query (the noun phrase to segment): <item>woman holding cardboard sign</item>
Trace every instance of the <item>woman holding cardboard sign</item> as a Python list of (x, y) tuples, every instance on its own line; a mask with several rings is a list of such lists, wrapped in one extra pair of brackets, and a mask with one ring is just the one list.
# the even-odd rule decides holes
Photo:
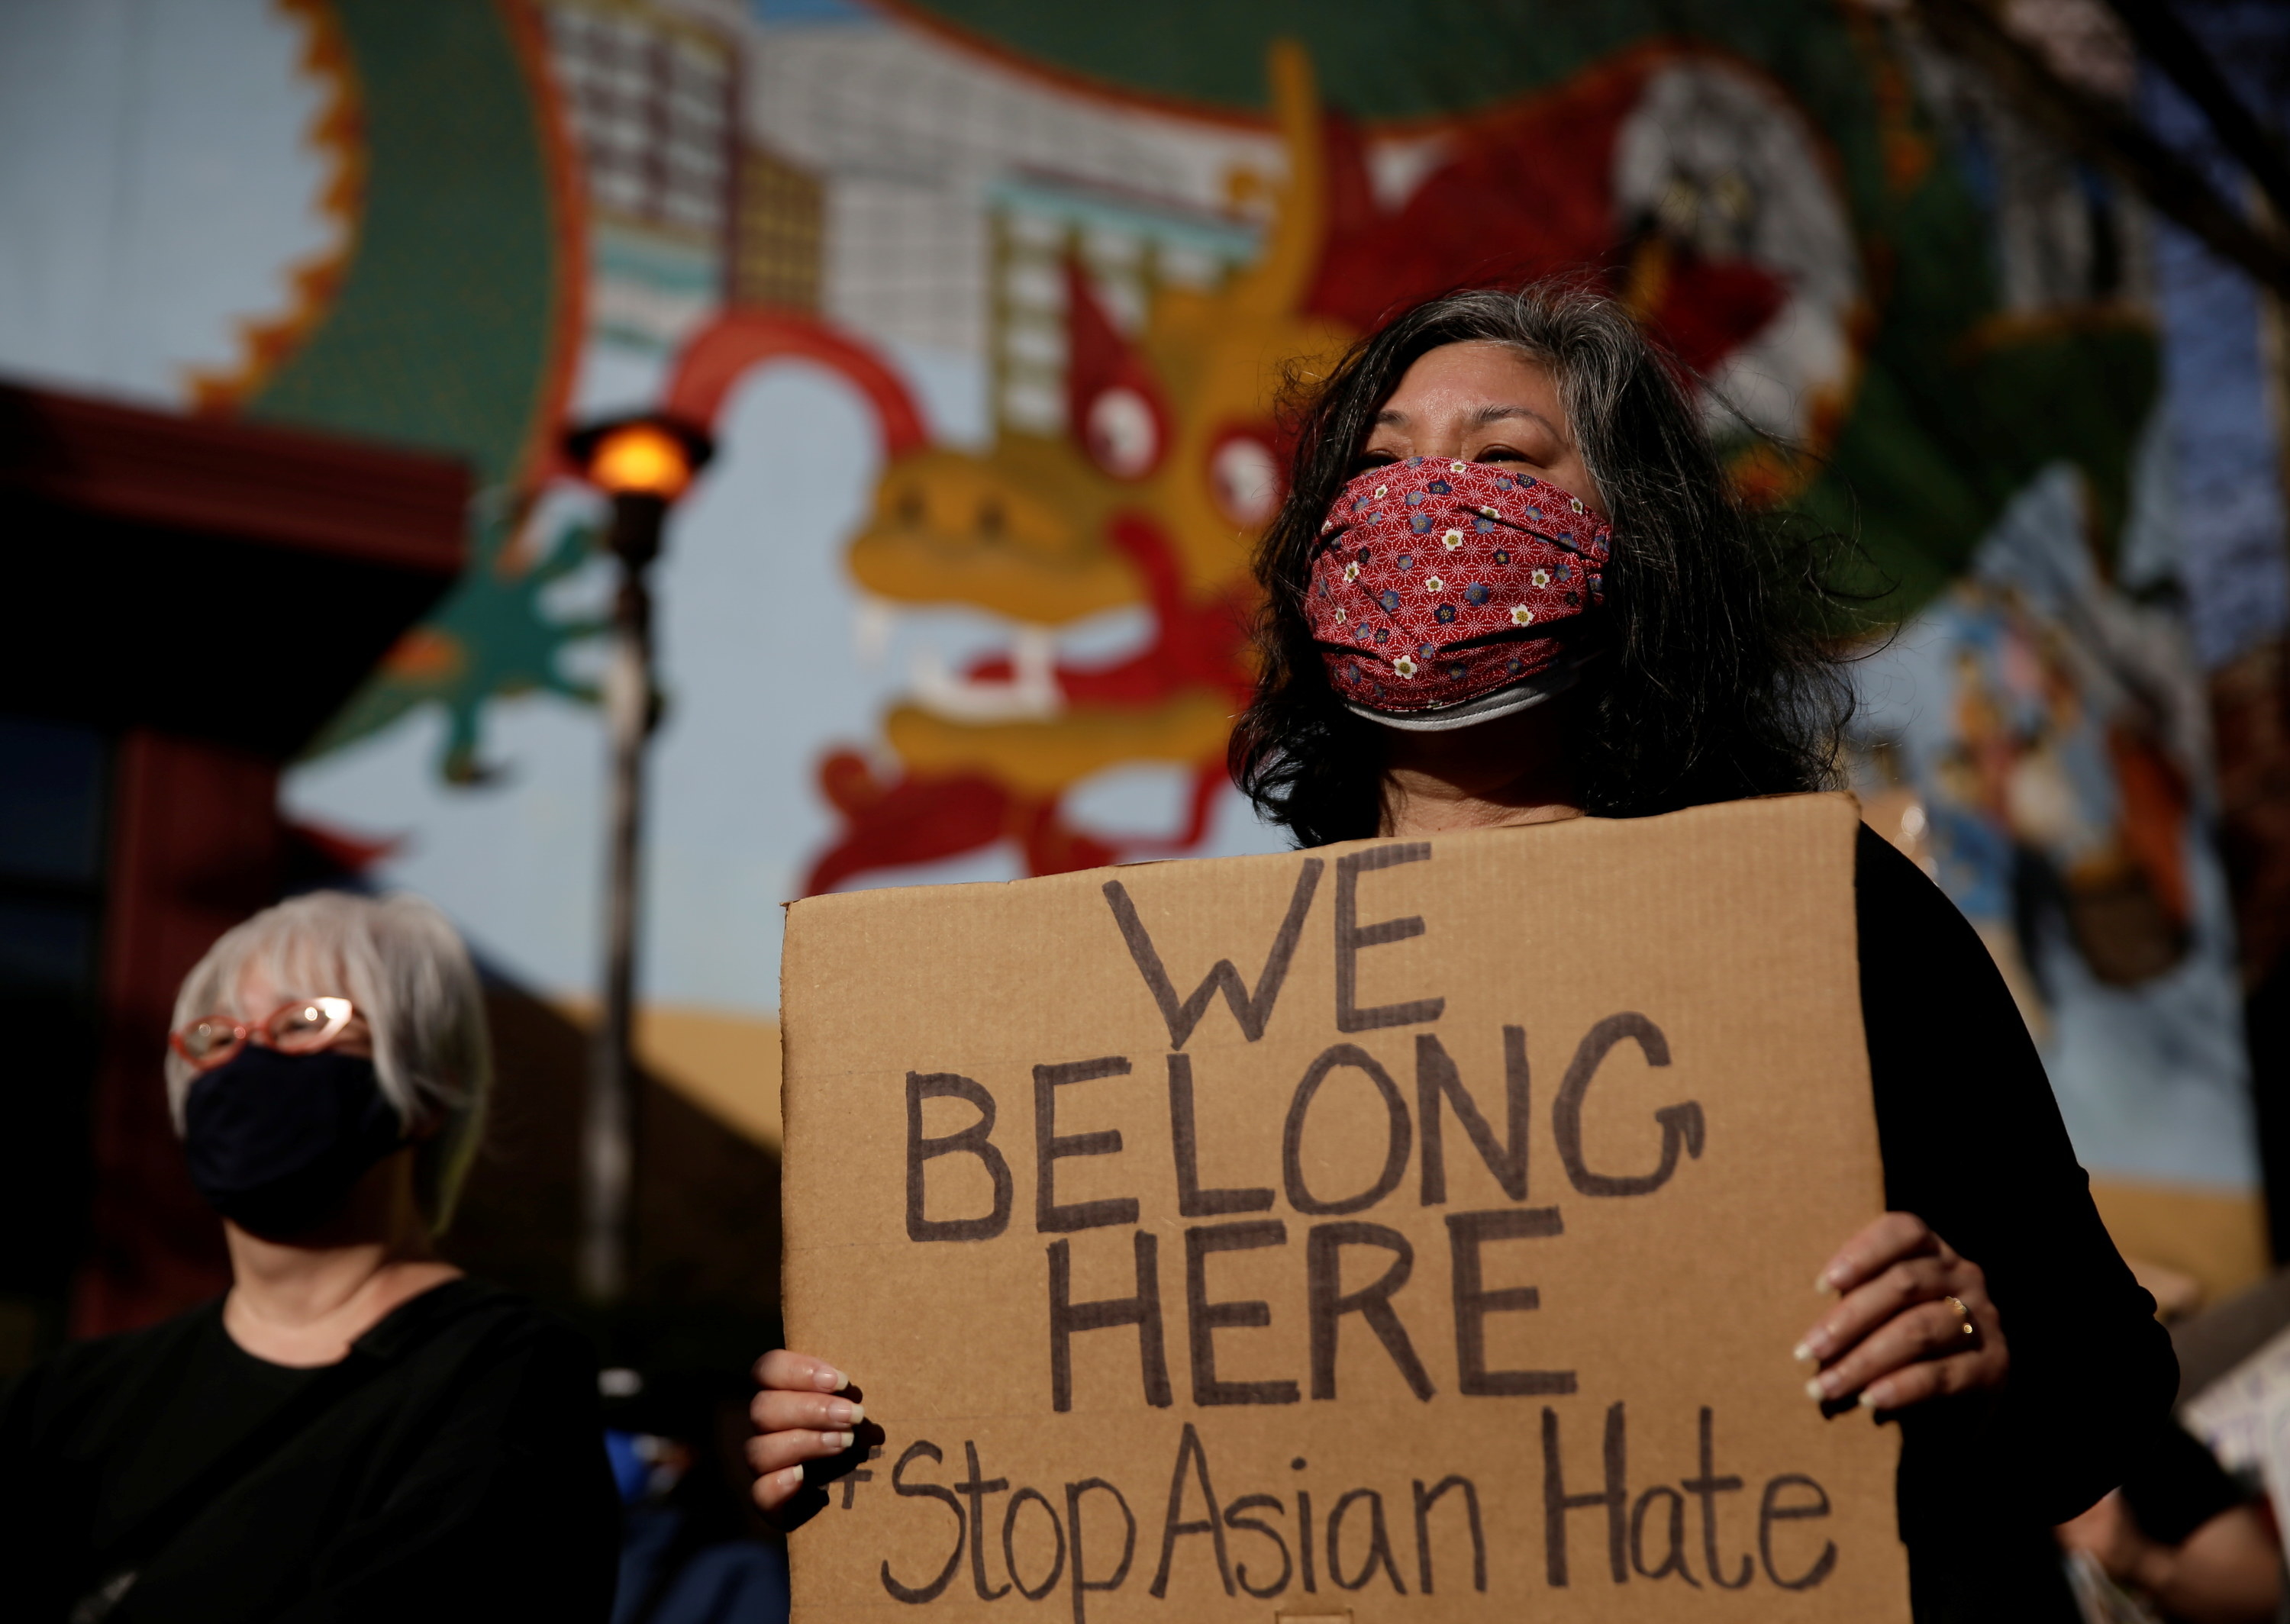
[[(1610, 300), (1548, 286), (1444, 297), (1407, 311), (1352, 350), (1302, 412), (1289, 492), (1259, 556), (1269, 604), (1261, 684), (1232, 745), (1237, 780), (1303, 844), (1598, 816), (1634, 816), (1827, 784), (1849, 700), (1811, 627), (1821, 588), (1758, 527), (1734, 493), (1676, 370)], [(2167, 1340), (2097, 1220), (2038, 1059), (2000, 978), (1969, 925), (1914, 865), (1863, 829), (1857, 877), (1863, 1012), (1891, 1212), (1842, 1242), (1818, 1282), (1830, 1300), (1798, 1343), (1812, 1402), (1900, 1416), (1907, 1435), (1899, 1493), (1919, 1620), (2074, 1617), (2047, 1532), (2114, 1487), (2126, 1446), (2167, 1411), (2175, 1379)], [(804, 1464), (845, 1451), (863, 1414), (840, 1372), (783, 1349), (761, 1362), (751, 1455), (765, 1509), (785, 1508), (805, 1483)]]

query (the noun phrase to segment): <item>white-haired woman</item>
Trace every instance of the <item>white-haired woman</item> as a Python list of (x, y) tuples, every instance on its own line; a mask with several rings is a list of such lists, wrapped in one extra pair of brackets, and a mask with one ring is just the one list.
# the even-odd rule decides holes
[(442, 914), (422, 900), (322, 892), (281, 903), (225, 934), (188, 977), (178, 996), (166, 1068), (170, 1100), (195, 1183), (222, 1220), (234, 1278), (225, 1297), (157, 1326), (66, 1348), (24, 1376), (0, 1402), (0, 1572), (13, 1618), (70, 1620), (596, 1618), (608, 1616), (617, 1562), (617, 1507), (601, 1444), (593, 1355), (576, 1332), (519, 1299), (468, 1279), (434, 1250), (478, 1141), (492, 1076), (480, 987), (464, 946)]

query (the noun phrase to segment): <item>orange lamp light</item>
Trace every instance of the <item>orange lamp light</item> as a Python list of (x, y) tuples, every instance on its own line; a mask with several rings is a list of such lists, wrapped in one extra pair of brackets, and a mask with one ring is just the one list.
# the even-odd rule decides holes
[(619, 426), (600, 437), (591, 452), (587, 472), (593, 484), (611, 495), (642, 494), (673, 502), (688, 487), (694, 472), (693, 460), (682, 439), (653, 423), (639, 421)]

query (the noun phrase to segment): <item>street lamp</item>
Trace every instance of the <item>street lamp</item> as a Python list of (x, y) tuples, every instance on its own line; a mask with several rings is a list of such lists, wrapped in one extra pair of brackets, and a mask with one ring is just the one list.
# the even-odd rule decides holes
[(712, 442), (703, 429), (665, 416), (647, 414), (598, 423), (568, 433), (564, 449), (589, 481), (613, 500), (608, 546), (621, 564), (603, 693), (612, 760), (602, 1020), (595, 1036), (582, 1130), (582, 1204), (579, 1279), (583, 1293), (600, 1303), (618, 1299), (626, 1285), (633, 1161), (632, 1014), (645, 747), (656, 717), (648, 569), (660, 552), (665, 515), (712, 454)]

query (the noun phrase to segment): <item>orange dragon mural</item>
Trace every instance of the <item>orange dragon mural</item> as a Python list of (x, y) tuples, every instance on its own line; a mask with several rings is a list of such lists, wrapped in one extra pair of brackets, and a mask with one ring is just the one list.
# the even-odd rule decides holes
[[(1066, 261), (1064, 433), (1030, 433), (1006, 426), (983, 452), (927, 444), (893, 372), (862, 346), (800, 318), (732, 313), (696, 337), (684, 355), (667, 404), (705, 421), (741, 370), (773, 356), (800, 354), (840, 368), (876, 403), (886, 458), (869, 516), (848, 546), (851, 577), (872, 597), (900, 606), (970, 605), (1017, 624), (1014, 648), (953, 674), (926, 670), (881, 724), (889, 756), (840, 749), (820, 764), (817, 779), (843, 829), (809, 868), (806, 892), (1010, 842), (1035, 875), (1187, 851), (1201, 843), (1224, 780), (1224, 743), (1249, 687), (1250, 548), (1277, 502), (1284, 447), (1273, 408), (1285, 378), (1324, 364), (1394, 302), (1436, 290), (1573, 269), (1603, 278), (1668, 336), (1692, 366), (1711, 375), (1779, 326), (1788, 342), (1768, 360), (1813, 411), (1774, 424), (1804, 443), (1835, 420), (1852, 380), (1859, 292), (1841, 219), (1809, 132), (1787, 175), (1751, 175), (1767, 196), (1811, 192), (1778, 256), (1760, 242), (1742, 167), (1758, 156), (1722, 148), (1728, 98), (1769, 156), (1781, 94), (1724, 58), (1635, 48), (1549, 93), (1449, 128), (1428, 172), (1395, 208), (1378, 202), (1366, 144), (1344, 121), (1324, 114), (1304, 52), (1283, 42), (1267, 63), (1285, 164), (1257, 258), (1214, 287), (1157, 286), (1133, 337), (1123, 335), (1076, 254)], [(1073, 788), (1106, 769), (1144, 763), (1191, 774), (1190, 814), (1173, 837), (1115, 841), (1072, 825), (1064, 804)], [(1125, 605), (1143, 607), (1154, 629), (1143, 649), (1108, 664), (1066, 662), (1055, 652), (1059, 629)], [(1709, 145), (1714, 100), (1721, 146), (1699, 166), (1666, 142), (1669, 118)], [(1535, 162), (1562, 146), (1565, 163)]]

